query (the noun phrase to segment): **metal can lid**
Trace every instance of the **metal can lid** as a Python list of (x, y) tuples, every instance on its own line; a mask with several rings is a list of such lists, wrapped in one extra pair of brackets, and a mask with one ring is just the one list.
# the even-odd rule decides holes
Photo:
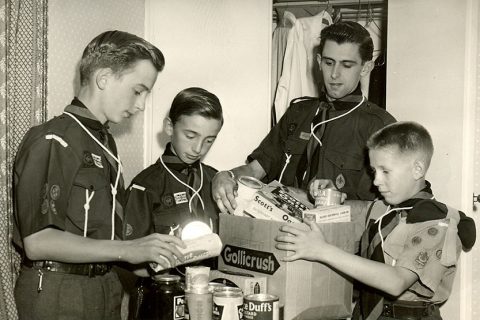
[(179, 282), (181, 278), (179, 275), (175, 275), (165, 274), (163, 275), (158, 275), (154, 276), (154, 281), (159, 282)]
[(254, 177), (248, 176), (241, 176), (238, 178), (238, 182), (241, 183), (246, 186), (255, 189), (260, 189), (263, 187), (263, 183), (259, 180)]
[(272, 301), (270, 302), (278, 301), (279, 299), (279, 297), (275, 295), (269, 294), (251, 294), (244, 297), (245, 300), (256, 301), (263, 302)]
[(221, 288), (215, 288), (214, 292), (214, 296), (242, 296), (243, 298), (243, 292), (241, 288), (235, 287), (229, 287), (225, 286)]

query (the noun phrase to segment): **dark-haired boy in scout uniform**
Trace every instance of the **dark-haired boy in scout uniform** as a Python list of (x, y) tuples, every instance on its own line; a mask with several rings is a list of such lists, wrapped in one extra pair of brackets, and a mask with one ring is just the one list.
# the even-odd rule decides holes
[(361, 256), (350, 254), (328, 243), (316, 224), (308, 222), (311, 230), (305, 231), (293, 226), (280, 227), (284, 234), (277, 237), (277, 249), (293, 251), (284, 261), (304, 259), (323, 263), (359, 282), (360, 300), (357, 304), (352, 319), (374, 320), (379, 319), (403, 319), (436, 320), (441, 319), (439, 308), (449, 297), (462, 247), (468, 250), (474, 245), (476, 237), (475, 222), (462, 212), (435, 200), (429, 183), (424, 179), (433, 153), (433, 143), (427, 130), (415, 122), (399, 122), (387, 126), (375, 133), (367, 142), (371, 167), (374, 172), (374, 183), (384, 199), (372, 202), (364, 201), (359, 206), (364, 205), (366, 217), (366, 228), (361, 239)]
[(183, 246), (183, 242), (174, 237), (157, 234), (131, 241), (122, 241), (123, 229), (123, 210), (122, 205), (124, 190), (120, 161), (113, 138), (108, 131), (108, 122), (118, 123), (144, 108), (145, 100), (164, 65), (163, 55), (157, 48), (137, 36), (122, 31), (107, 31), (94, 38), (85, 49), (80, 63), (81, 87), (77, 96), (61, 115), (39, 126), (32, 128), (25, 136), (18, 151), (14, 169), (15, 217), (14, 242), (22, 251), (24, 256), (21, 270), (15, 289), (15, 296), (19, 319), (119, 319), (122, 290), (118, 275), (111, 270), (112, 263), (125, 262), (136, 264), (153, 261), (165, 266), (164, 256), (173, 262), (175, 258), (183, 259), (176, 245)]
[(373, 66), (373, 42), (367, 30), (356, 22), (339, 22), (323, 29), (317, 58), (324, 80), (324, 93), (318, 98), (303, 98), (295, 99), (279, 122), (248, 157), (248, 164), (226, 171), (219, 172), (213, 180), (213, 194), (221, 211), (233, 213), (236, 206), (235, 195), (236, 182), (234, 178), (243, 175), (252, 176), (267, 182), (278, 180), (285, 185), (297, 187), (305, 190), (322, 188), (328, 186), (334, 187), (346, 194), (348, 199), (360, 199), (373, 200), (375, 196), (366, 156), (365, 142), (372, 133), (395, 120), (389, 113), (365, 99), (360, 89), (360, 79), (369, 74)]

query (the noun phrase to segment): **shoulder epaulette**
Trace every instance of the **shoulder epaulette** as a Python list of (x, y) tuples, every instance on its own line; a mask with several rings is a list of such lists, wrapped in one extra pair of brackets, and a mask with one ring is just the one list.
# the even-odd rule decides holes
[(304, 97), (301, 97), (295, 98), (290, 101), (290, 106), (298, 102), (305, 101), (319, 100), (318, 99), (318, 97), (302, 96)]

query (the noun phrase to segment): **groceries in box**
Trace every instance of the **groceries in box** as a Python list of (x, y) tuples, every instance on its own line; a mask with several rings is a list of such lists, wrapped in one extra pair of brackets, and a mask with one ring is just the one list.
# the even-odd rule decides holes
[(350, 206), (346, 205), (334, 205), (313, 207), (312, 203), (308, 201), (306, 193), (302, 193), (295, 188), (287, 187), (276, 181), (273, 181), (255, 193), (250, 203), (237, 209), (234, 215), (251, 217), (259, 219), (270, 220), (282, 222), (299, 223), (306, 219), (313, 220), (318, 223), (345, 222), (351, 221), (350, 216)]

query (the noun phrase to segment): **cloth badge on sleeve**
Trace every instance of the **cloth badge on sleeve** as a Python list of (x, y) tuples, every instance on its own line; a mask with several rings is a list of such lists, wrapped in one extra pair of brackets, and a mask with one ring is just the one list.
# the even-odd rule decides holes
[(57, 200), (60, 196), (61, 190), (60, 192), (60, 187), (57, 185), (52, 185), (50, 189), (50, 198), (53, 200)]
[(125, 235), (127, 236), (131, 236), (133, 232), (133, 228), (132, 225), (127, 223), (126, 226)]
[(101, 156), (97, 155), (92, 153), (92, 158), (93, 160), (95, 165), (99, 168), (103, 168), (103, 166)]
[(174, 193), (175, 203), (178, 204), (189, 202), (188, 201), (187, 195), (185, 191), (182, 192)]
[(345, 176), (344, 178), (343, 174), (340, 174), (336, 177), (335, 184), (337, 188), (338, 189), (342, 189), (345, 185), (346, 181), (345, 180)]
[(92, 167), (94, 166), (94, 162), (91, 153), (87, 151), (84, 151), (84, 155), (83, 160), (84, 167)]
[(299, 138), (303, 140), (307, 140), (307, 142), (310, 138), (311, 134), (306, 132), (301, 132), (299, 136)]
[(165, 194), (167, 195), (163, 195), (161, 199), (162, 203), (167, 207), (172, 207), (174, 204), (174, 199), (172, 195), (170, 194)]

